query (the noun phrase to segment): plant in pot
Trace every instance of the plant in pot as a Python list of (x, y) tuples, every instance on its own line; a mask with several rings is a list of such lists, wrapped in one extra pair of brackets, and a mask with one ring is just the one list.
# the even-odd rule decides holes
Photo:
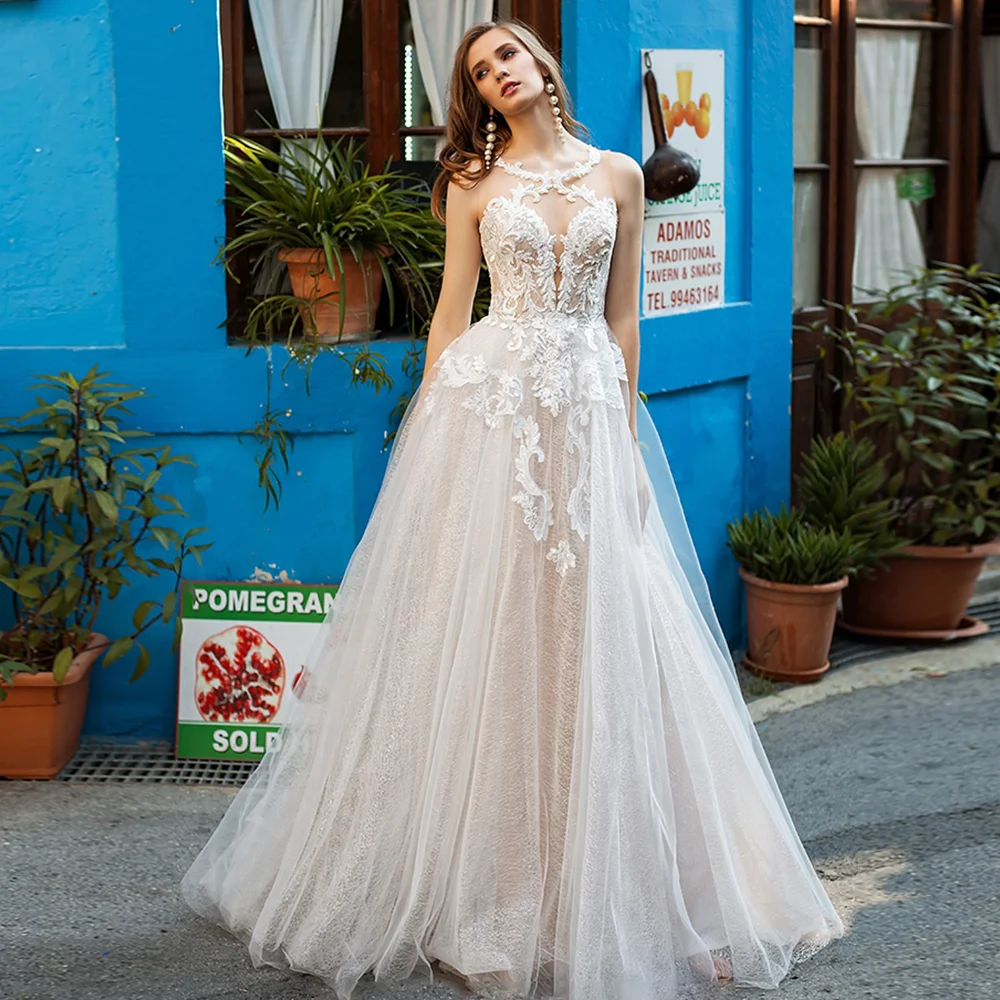
[[(7, 777), (53, 777), (64, 767), (77, 748), (86, 705), (91, 666), (103, 652), (105, 666), (134, 651), (138, 654), (131, 679), (141, 676), (149, 666), (149, 653), (139, 637), (156, 624), (175, 621), (175, 641), (178, 636), (177, 589), (185, 561), (209, 546), (192, 541), (204, 528), (193, 528), (182, 535), (166, 521), (185, 514), (177, 499), (156, 489), (165, 468), (191, 460), (171, 453), (170, 447), (129, 446), (146, 433), (122, 427), (130, 402), (144, 393), (112, 382), (94, 368), (79, 380), (69, 373), (43, 377), (35, 387), (37, 405), (19, 418), (0, 420), (0, 532), (0, 592), (10, 603), (0, 614), (0, 775)], [(154, 577), (163, 572), (172, 575), (172, 587), (160, 601), (144, 600), (134, 608), (131, 631), (112, 640), (94, 630), (104, 600), (115, 600), (136, 577)], [(164, 551), (157, 556), (147, 553), (150, 542)]]
[[(306, 390), (312, 365), (319, 354), (331, 354), (349, 365), (352, 386), (371, 385), (377, 392), (394, 384), (382, 357), (370, 348), (377, 310), (384, 288), (389, 323), (395, 322), (400, 298), (413, 345), (403, 364), (412, 387), (418, 382), (420, 363), (419, 335), (432, 314), (443, 268), (445, 228), (430, 214), (430, 190), (422, 180), (396, 171), (373, 172), (364, 159), (363, 148), (352, 141), (330, 143), (320, 136), (281, 139), (277, 150), (248, 139), (227, 136), (225, 143), (227, 206), (235, 218), (235, 233), (218, 253), (230, 276), (252, 286), (242, 308), (226, 322), (237, 324), (248, 347), (281, 343), (288, 351), (288, 363), (295, 361), (307, 367)], [(292, 439), (282, 424), (287, 413), (271, 406), (272, 366), (268, 362), (264, 416), (246, 433), (257, 442), (258, 481), (265, 493), (265, 509), (280, 502), (282, 467), (287, 472)], [(405, 393), (391, 418), (398, 422), (410, 395)]]
[(749, 671), (772, 680), (802, 683), (817, 681), (830, 668), (829, 651), (835, 622), (837, 599), (860, 560), (864, 543), (847, 530), (810, 525), (799, 508), (787, 510), (783, 504), (777, 515), (765, 510), (748, 513), (727, 525), (728, 545), (739, 564), (739, 574), (745, 584), (748, 646), (742, 661)]
[[(443, 229), (429, 211), (429, 191), (425, 182), (389, 168), (373, 173), (365, 158), (363, 147), (352, 140), (329, 142), (322, 136), (281, 139), (277, 151), (247, 138), (225, 137), (227, 204), (237, 217), (234, 236), (225, 243), (219, 256), (237, 281), (241, 260), (251, 259), (250, 273), (254, 283), (245, 320), (245, 337), (252, 343), (294, 340), (300, 332), (313, 341), (336, 342), (367, 339), (373, 332), (375, 315), (384, 287), (389, 299), (390, 323), (395, 310), (394, 275), (404, 280), (412, 296), (429, 297), (428, 263), (443, 259)], [(286, 268), (292, 294), (285, 291)]]
[(984, 559), (1000, 551), (1000, 289), (997, 277), (948, 264), (926, 269), (860, 309), (843, 308), (844, 326), (823, 325), (847, 363), (845, 375), (835, 380), (854, 434), (872, 440), (886, 475), (874, 498), (887, 501), (893, 513), (890, 529), (906, 544), (885, 558), (883, 566), (854, 578), (843, 596), (843, 625), (853, 631), (888, 637), (947, 638), (987, 631), (987, 624), (964, 615)]

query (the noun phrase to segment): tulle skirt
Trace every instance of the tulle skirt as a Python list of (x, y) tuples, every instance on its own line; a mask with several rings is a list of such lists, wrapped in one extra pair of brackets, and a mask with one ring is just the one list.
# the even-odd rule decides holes
[(842, 926), (801, 845), (742, 702), (653, 426), (643, 409), (640, 449), (627, 428), (620, 359), (607, 335), (595, 346), (596, 368), (579, 357), (565, 407), (550, 405), (488, 320), (473, 327), (445, 351), (434, 379), (404, 420), (375, 509), (296, 692), (296, 713), (237, 797), (182, 882), (189, 905), (247, 941), (254, 961), (320, 975), (346, 1000), (363, 974), (400, 979), (443, 962), (479, 990), (580, 1000), (657, 1000), (707, 996), (722, 972), (745, 986), (774, 987), (794, 963), (842, 933)]

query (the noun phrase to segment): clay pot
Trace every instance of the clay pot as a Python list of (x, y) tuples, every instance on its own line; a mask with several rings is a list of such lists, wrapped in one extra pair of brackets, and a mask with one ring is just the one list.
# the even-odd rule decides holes
[(986, 557), (1000, 553), (1000, 541), (971, 546), (908, 546), (885, 559), (888, 569), (876, 571), (872, 577), (860, 576), (852, 579), (843, 597), (843, 625), (894, 633), (902, 637), (918, 637), (924, 632), (957, 629), (974, 591), (976, 582)]
[(740, 567), (739, 573), (745, 584), (747, 615), (748, 647), (743, 662), (752, 672), (772, 680), (806, 683), (818, 680), (830, 667), (828, 656), (834, 628), (838, 595), (848, 583), (848, 576), (830, 583), (814, 585), (802, 585), (773, 582), (759, 578)]
[[(342, 254), (344, 277), (328, 273), (324, 252), (318, 249), (283, 249), (278, 252), (278, 258), (287, 264), (293, 295), (313, 302), (312, 314), (316, 324), (316, 339), (327, 342), (362, 340), (373, 329), (375, 315), (382, 293), (383, 275), (374, 251), (364, 250), (360, 265), (346, 249)], [(301, 309), (306, 331), (310, 331), (309, 310), (304, 305)], [(340, 294), (344, 294), (345, 308), (343, 327), (340, 322)]]
[(51, 673), (15, 674), (12, 688), (7, 686), (7, 696), (0, 704), (0, 776), (8, 778), (52, 778), (59, 774), (75, 753), (78, 747), (87, 701), (91, 667), (106, 647), (107, 637), (94, 633), (85, 649), (74, 658), (62, 683), (58, 684)]

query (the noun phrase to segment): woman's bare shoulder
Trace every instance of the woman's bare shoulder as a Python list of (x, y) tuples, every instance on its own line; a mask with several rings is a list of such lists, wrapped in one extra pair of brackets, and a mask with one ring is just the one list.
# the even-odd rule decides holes
[(627, 154), (621, 152), (608, 150), (604, 153), (609, 165), (617, 190), (625, 191), (642, 185), (643, 179), (642, 169), (636, 160)]

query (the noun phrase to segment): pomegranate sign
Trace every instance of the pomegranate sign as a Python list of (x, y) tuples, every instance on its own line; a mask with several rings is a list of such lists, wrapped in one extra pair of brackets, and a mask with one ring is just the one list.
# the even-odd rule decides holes
[(278, 748), (284, 707), (295, 697), (295, 685), (319, 629), (334, 604), (335, 586), (313, 585), (185, 581), (182, 590), (182, 636), (180, 650), (176, 755), (181, 758), (259, 760), (267, 750)]

